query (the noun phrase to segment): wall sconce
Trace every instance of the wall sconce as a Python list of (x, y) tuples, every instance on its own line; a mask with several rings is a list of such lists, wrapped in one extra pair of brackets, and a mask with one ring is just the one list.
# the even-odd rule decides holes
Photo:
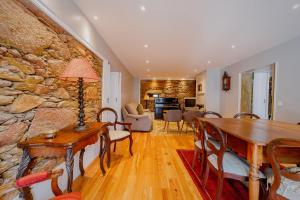
[(222, 78), (222, 88), (225, 92), (226, 91), (230, 90), (231, 84), (231, 77), (229, 76), (228, 75), (226, 71), (225, 71)]

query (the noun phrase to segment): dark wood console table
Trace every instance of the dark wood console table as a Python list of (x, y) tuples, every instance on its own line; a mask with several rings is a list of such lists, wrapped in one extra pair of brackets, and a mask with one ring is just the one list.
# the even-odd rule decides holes
[[(108, 133), (107, 123), (99, 122), (95, 122), (93, 123), (88, 123), (86, 124), (88, 128), (84, 131), (80, 132), (77, 132), (73, 130), (74, 125), (70, 126), (58, 131), (55, 138), (51, 139), (47, 139), (42, 135), (36, 136), (25, 141), (18, 143), (18, 147), (23, 149), (23, 153), (20, 165), (18, 170), (17, 179), (29, 173), (33, 167), (35, 158), (40, 157), (63, 157), (65, 158), (67, 174), (68, 174), (68, 180), (67, 191), (70, 192), (72, 191), (73, 174), (74, 156), (80, 150), (79, 165), (80, 171), (82, 176), (84, 175), (83, 160), (83, 156), (85, 151), (85, 147), (92, 144), (96, 143), (100, 137), (106, 136)], [(100, 147), (100, 151), (99, 155), (100, 159), (100, 167), (104, 175), (105, 172), (103, 164), (103, 159), (105, 151), (106, 145), (103, 145), (103, 141), (101, 138)], [(26, 195), (24, 189), (22, 196)]]

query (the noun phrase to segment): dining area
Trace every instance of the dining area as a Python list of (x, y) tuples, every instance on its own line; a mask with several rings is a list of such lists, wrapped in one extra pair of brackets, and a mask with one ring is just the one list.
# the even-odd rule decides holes
[(219, 113), (207, 111), (200, 117), (195, 117), (193, 126), (195, 134), (193, 160), (191, 164), (193, 169), (197, 164), (200, 168), (198, 175), (201, 180), (201, 189), (206, 192), (209, 177), (213, 174), (216, 179), (214, 187), (216, 187), (216, 194), (210, 199), (225, 199), (227, 188), (223, 185), (227, 181), (231, 184), (233, 179), (242, 183), (246, 189), (248, 199), (254, 200), (263, 199), (299, 199), (300, 189), (300, 168), (298, 167), (300, 163), (300, 125), (272, 120), (260, 119), (260, 117), (251, 113), (239, 113), (230, 118), (223, 118)]

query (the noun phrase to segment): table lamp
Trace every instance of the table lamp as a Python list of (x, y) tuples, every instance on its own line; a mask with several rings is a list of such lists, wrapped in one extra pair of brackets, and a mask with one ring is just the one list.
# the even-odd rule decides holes
[(84, 119), (85, 115), (84, 110), (84, 97), (83, 86), (83, 82), (95, 82), (99, 81), (99, 77), (98, 76), (92, 67), (92, 66), (89, 61), (83, 58), (75, 58), (67, 65), (64, 71), (60, 76), (60, 79), (71, 81), (77, 81), (78, 83), (78, 101), (79, 105), (78, 122), (77, 126), (75, 127), (75, 131), (84, 131), (86, 128)]

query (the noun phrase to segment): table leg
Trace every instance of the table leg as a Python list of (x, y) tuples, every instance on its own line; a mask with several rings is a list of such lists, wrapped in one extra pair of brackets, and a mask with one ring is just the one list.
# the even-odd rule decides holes
[(82, 149), (80, 152), (79, 162), (79, 166), (81, 174), (81, 176), (84, 176), (85, 171), (83, 165), (83, 158), (85, 150), (86, 149)]
[[(29, 167), (30, 169), (30, 165), (32, 162), (32, 160), (27, 149), (24, 149), (20, 164), (18, 169), (18, 173), (17, 174), (16, 179), (18, 179), (22, 177), (27, 174)], [(19, 190), (20, 192), (19, 197), (22, 199), (32, 199), (32, 195), (29, 187), (24, 187), (26, 188), (20, 188)]]
[(70, 147), (67, 149), (67, 153), (65, 157), (66, 166), (66, 170), (68, 175), (68, 179), (67, 192), (72, 192), (73, 173), (74, 161), (73, 149), (74, 148)]
[(263, 157), (262, 147), (254, 144), (248, 144), (247, 158), (249, 162), (250, 166), (249, 177), (249, 199), (252, 200), (258, 200), (259, 198), (259, 191), (260, 187), (259, 176), (259, 169), (262, 164), (262, 155)]
[(103, 137), (106, 137), (102, 135), (100, 137), (100, 150), (99, 154), (100, 164), (100, 168), (102, 172), (102, 173), (104, 176), (106, 172), (104, 168), (104, 163), (103, 165), (104, 161), (104, 157), (106, 149), (105, 145), (106, 145), (103, 140)]

